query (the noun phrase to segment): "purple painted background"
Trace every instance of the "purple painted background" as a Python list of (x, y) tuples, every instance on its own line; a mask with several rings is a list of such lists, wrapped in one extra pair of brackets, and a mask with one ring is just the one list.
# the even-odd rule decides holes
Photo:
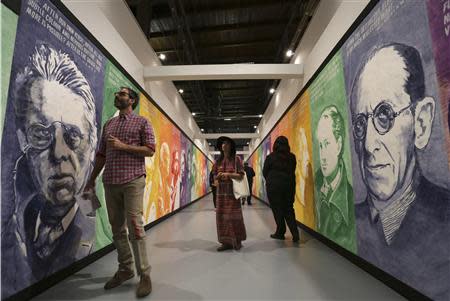
[[(450, 1), (444, 1), (428, 0), (427, 2), (428, 12), (433, 49), (439, 88), (442, 114), (444, 122), (447, 123), (444, 129), (446, 137), (449, 166), (450, 168), (450, 118), (449, 112), (450, 102)], [(446, 17), (447, 19), (446, 24), (444, 21)]]

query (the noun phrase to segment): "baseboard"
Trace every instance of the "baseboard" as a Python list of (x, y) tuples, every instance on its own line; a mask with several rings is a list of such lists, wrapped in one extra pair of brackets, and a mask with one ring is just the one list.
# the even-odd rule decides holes
[[(304, 231), (333, 250), (337, 253), (368, 273), (372, 276), (386, 285), (404, 297), (410, 300), (432, 300), (420, 292), (401, 281), (360, 257), (344, 248), (307, 226), (297, 221), (298, 226)], [(257, 197), (253, 196), (256, 199), (270, 207), (268, 202)]]
[[(9, 297), (2, 300), (5, 301), (28, 300), (40, 294), (70, 276), (114, 250), (115, 250), (114, 244), (110, 244), (94, 252), (65, 268), (39, 281)], [(182, 210), (190, 206), (199, 200), (211, 193), (211, 191), (202, 196), (164, 216), (150, 223), (144, 227), (146, 231), (149, 229), (166, 220), (170, 217)]]

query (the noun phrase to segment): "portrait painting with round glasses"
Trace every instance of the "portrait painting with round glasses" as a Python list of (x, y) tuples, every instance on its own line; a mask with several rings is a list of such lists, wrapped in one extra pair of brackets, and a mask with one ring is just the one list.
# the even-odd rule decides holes
[(367, 128), (367, 123), (369, 118), (371, 119), (374, 127), (378, 134), (383, 135), (387, 133), (394, 126), (395, 118), (405, 110), (410, 108), (412, 104), (407, 105), (406, 107), (402, 109), (397, 112), (394, 111), (393, 107), (389, 103), (382, 101), (377, 105), (372, 113), (364, 114), (366, 113), (359, 113), (353, 116), (353, 133), (355, 140), (360, 141), (365, 139)]
[(95, 217), (92, 212), (85, 212), (90, 206), (82, 196), (85, 185), (93, 166), (99, 128), (99, 119), (101, 112), (101, 92), (98, 88), (97, 78), (79, 63), (75, 63), (74, 57), (50, 43), (37, 42), (30, 49), (29, 55), (23, 57), (21, 63), (14, 62), (4, 129), (7, 134), (2, 137), (2, 157), (6, 159), (2, 164), (2, 265), (6, 270), (19, 269), (24, 272), (13, 275), (2, 275), (2, 296), (10, 295), (56, 272), (93, 252), (95, 239)]
[(34, 149), (38, 149), (43, 150), (47, 148), (54, 142), (56, 131), (55, 125), (59, 123), (64, 132), (63, 133), (63, 138), (68, 147), (74, 150), (78, 148), (83, 140), (84, 136), (79, 127), (72, 125), (65, 124), (59, 121), (54, 121), (48, 126), (38, 123), (33, 124), (26, 130), (27, 134), (27, 141), (30, 147)]
[[(432, 42), (428, 28), (427, 1), (386, 1), (382, 0), (352, 35), (365, 37), (356, 43), (350, 39), (343, 45), (344, 68), (348, 105), (351, 148), (357, 243), (357, 254), (376, 266), (431, 298), (438, 300), (448, 300), (450, 296), (450, 260), (448, 256), (450, 229), (448, 225), (450, 208), (450, 175), (445, 144), (444, 125)], [(376, 27), (366, 26), (378, 18), (383, 18), (383, 23)], [(410, 20), (405, 23), (397, 22), (400, 18)]]

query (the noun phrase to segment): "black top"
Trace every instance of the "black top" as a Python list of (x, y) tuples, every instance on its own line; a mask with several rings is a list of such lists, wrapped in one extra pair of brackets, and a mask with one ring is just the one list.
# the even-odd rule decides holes
[(253, 182), (253, 177), (255, 177), (255, 173), (252, 167), (248, 166), (249, 165), (245, 166), (244, 164), (244, 170), (246, 174), (248, 182)]
[(296, 158), (293, 153), (285, 153), (273, 152), (268, 155), (264, 163), (263, 171), (263, 175), (266, 181), (266, 186), (267, 190), (283, 190), (288, 189), (295, 192), (295, 180)]
[(212, 169), (209, 175), (209, 185), (212, 186), (213, 186), (214, 182), (214, 174)]

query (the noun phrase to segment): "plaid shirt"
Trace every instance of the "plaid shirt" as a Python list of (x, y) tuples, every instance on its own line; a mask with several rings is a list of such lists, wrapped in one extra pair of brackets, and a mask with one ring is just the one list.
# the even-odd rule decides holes
[(105, 167), (103, 175), (103, 184), (122, 184), (127, 183), (141, 176), (146, 174), (145, 169), (145, 156), (133, 154), (125, 151), (112, 149), (107, 147), (107, 138), (111, 135), (117, 138), (122, 142), (129, 145), (140, 146), (146, 146), (155, 151), (155, 140), (153, 130), (150, 124), (146, 119), (131, 112), (128, 114), (120, 114), (119, 116), (111, 118), (104, 126), (99, 149), (97, 155), (106, 157)]

